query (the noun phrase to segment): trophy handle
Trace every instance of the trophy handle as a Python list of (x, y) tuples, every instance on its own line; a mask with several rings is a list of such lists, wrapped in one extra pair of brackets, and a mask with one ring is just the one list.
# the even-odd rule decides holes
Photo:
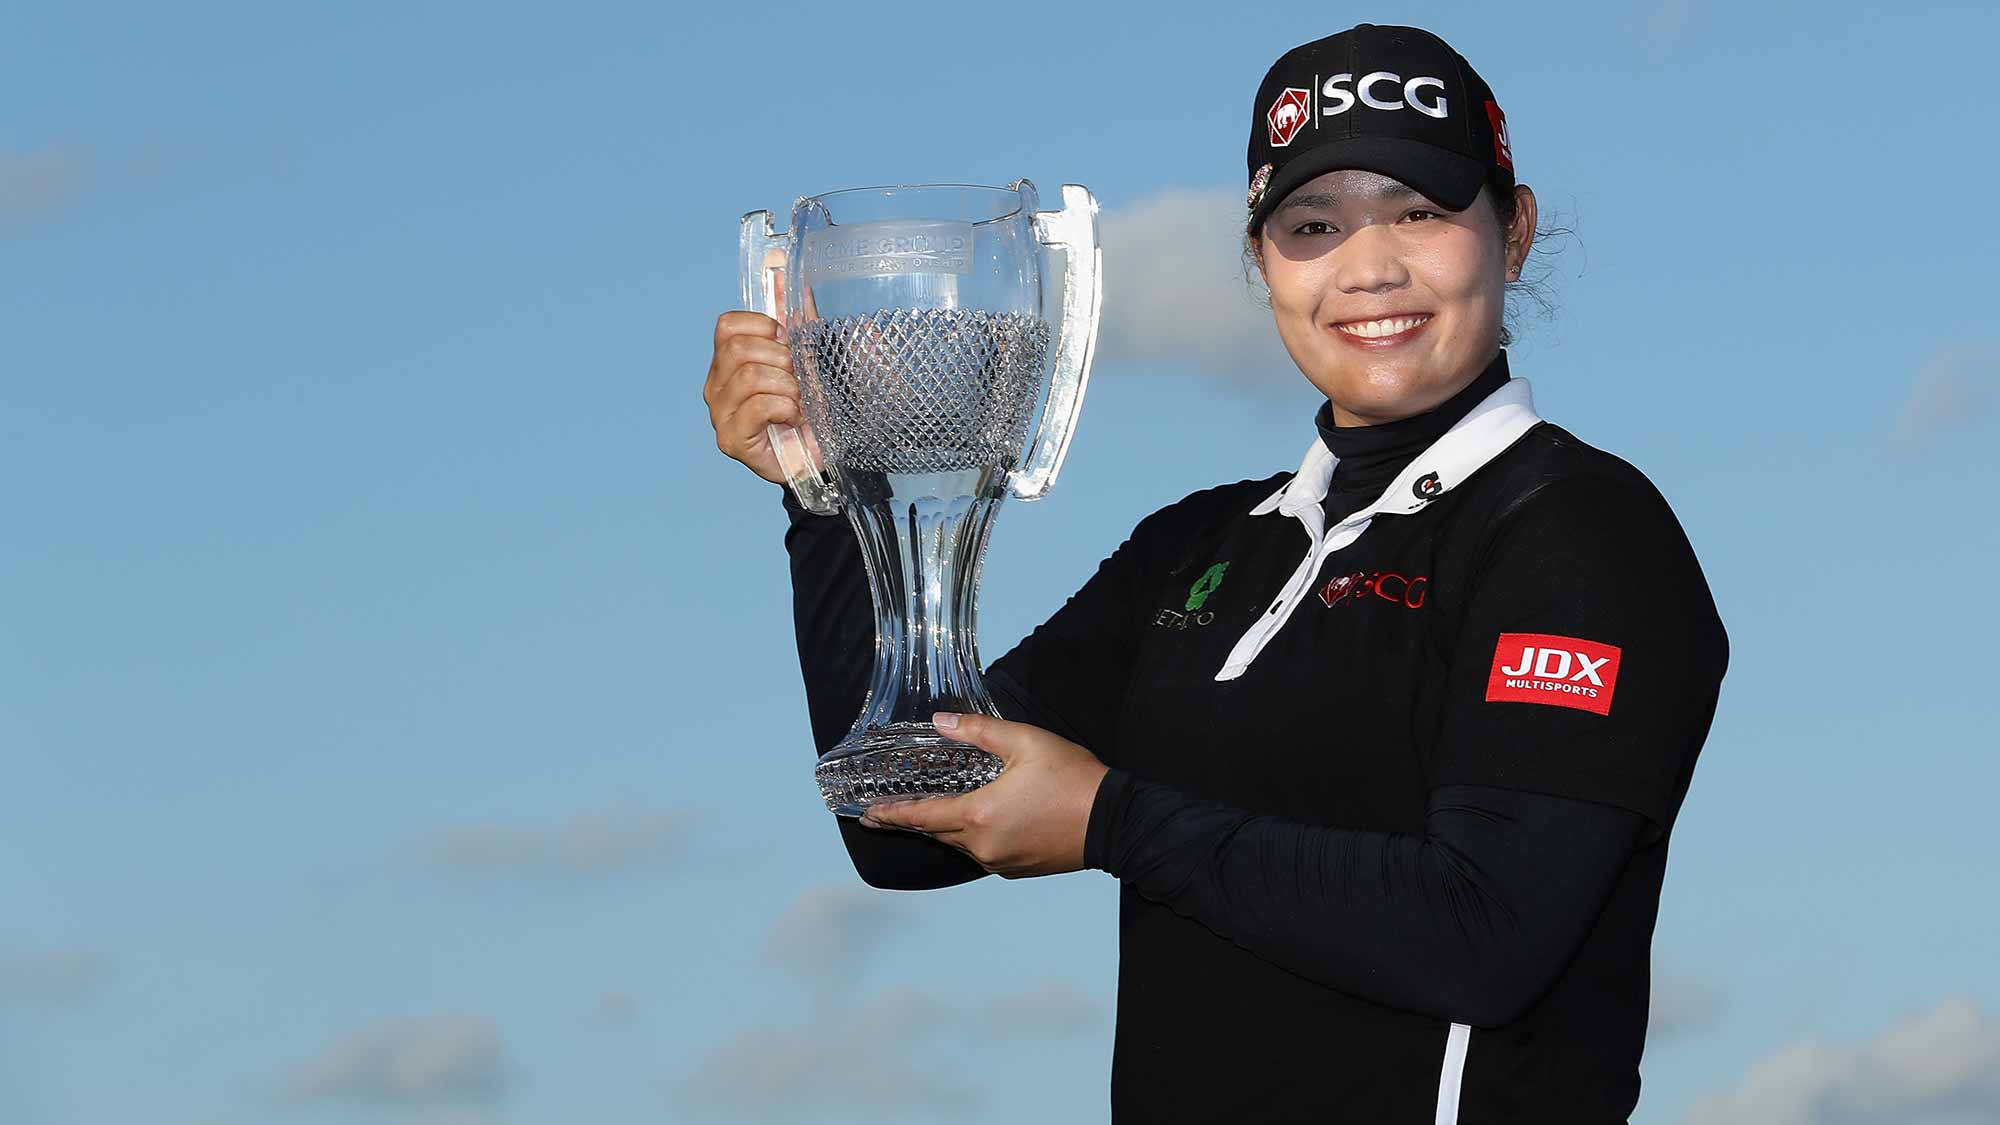
[[(744, 308), (776, 318), (788, 331), (784, 278), (788, 265), (785, 236), (775, 231), (772, 213), (764, 209), (745, 214), (741, 221), (740, 252), (740, 276)], [(821, 466), (816, 441), (796, 427), (775, 423), (767, 426), (767, 438), (792, 491), (804, 508), (819, 515), (833, 515), (840, 511), (840, 494), (832, 476)]]
[(1066, 269), (1064, 278), (1062, 322), (1058, 333), (1053, 373), (1040, 423), (1021, 467), (1009, 475), (1010, 494), (1029, 502), (1045, 495), (1057, 476), (1067, 452), (1087, 384), (1101, 310), (1101, 258), (1097, 222), (1098, 204), (1088, 189), (1082, 185), (1064, 184), (1061, 189), (1064, 205), (1061, 211), (1035, 213), (1033, 226), (1040, 244), (1065, 249)]

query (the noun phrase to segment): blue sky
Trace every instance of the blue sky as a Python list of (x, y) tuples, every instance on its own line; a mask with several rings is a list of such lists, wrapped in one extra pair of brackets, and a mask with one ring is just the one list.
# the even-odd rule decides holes
[(1571, 237), (1547, 261), (1556, 312), (1525, 318), (1513, 358), (1546, 416), (1643, 467), (1675, 505), (1703, 561), (1735, 647), (1720, 710), (1677, 830), (1655, 946), (1663, 986), (1638, 1121), (1955, 1122), (2000, 1116), (1990, 814), (1998, 704), (1990, 683), (2000, 378), (1989, 47), (2000, 27), (1990, 5), (1386, 5), (1369, 11), (1115, 4), (975, 17), (938, 4), (683, 10), (661, 5), (13, 5), (0, 14), (0, 839), (0, 1119), (14, 1125), (782, 1120), (1102, 1121), (1111, 1037), (1115, 885), (1099, 873), (891, 896), (859, 885), (814, 794), (775, 489), (717, 454), (699, 393), (714, 317), (734, 303), (736, 217), (817, 191), (882, 182), (1088, 183), (1105, 208), (1105, 344), (1068, 464), (1051, 498), (1002, 513), (981, 599), (984, 649), (996, 656), (1061, 603), (1142, 515), (1198, 487), (1291, 468), (1311, 434), (1312, 389), (1274, 351), (1229, 250), (1251, 92), (1277, 53), (1362, 18), (1432, 27), (1477, 63), (1507, 109), (1518, 168)]

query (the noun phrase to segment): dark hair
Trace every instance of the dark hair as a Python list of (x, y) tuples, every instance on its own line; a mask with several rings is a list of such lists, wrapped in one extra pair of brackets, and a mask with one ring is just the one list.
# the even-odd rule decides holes
[[(1540, 227), (1534, 232), (1520, 278), (1505, 284), (1507, 299), (1499, 342), (1504, 348), (1514, 341), (1513, 327), (1519, 322), (1515, 297), (1519, 296), (1533, 303), (1542, 319), (1552, 318), (1557, 307), (1553, 292), (1547, 283), (1548, 269), (1542, 264), (1548, 255), (1539, 251), (1548, 239), (1575, 235), (1574, 229), (1550, 225)], [(1502, 238), (1515, 219), (1518, 204), (1511, 184), (1502, 186), (1489, 179), (1479, 194), (1493, 206)], [(1268, 306), (1268, 293), (1262, 290), (1257, 232), (1252, 232), (1246, 219), (1244, 231), (1243, 263), (1247, 282), (1257, 294), (1258, 303)], [(1528, 266), (1531, 262), (1539, 267), (1531, 277)]]

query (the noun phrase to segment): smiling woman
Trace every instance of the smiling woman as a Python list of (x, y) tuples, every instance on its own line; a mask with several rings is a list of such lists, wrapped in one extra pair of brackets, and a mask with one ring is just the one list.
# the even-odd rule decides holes
[[(1318, 394), (1313, 436), (1296, 470), (1199, 491), (1147, 517), (1060, 610), (984, 673), (1001, 715), (937, 716), (937, 725), (1005, 762), (997, 780), (964, 796), (879, 805), (838, 828), (859, 875), (876, 886), (912, 889), (1096, 868), (1119, 879), (1121, 960), (1110, 1100), (1115, 1121), (1624, 1122), (1636, 1106), (1647, 1017), (1650, 946), (1671, 832), (1715, 708), (1728, 643), (1700, 566), (1671, 509), (1640, 471), (1537, 416), (1527, 382), (1508, 371), (1503, 306), (1536, 232), (1535, 194), (1516, 182), (1504, 115), (1487, 84), (1443, 40), (1414, 28), (1362, 26), (1290, 50), (1269, 69), (1252, 106), (1246, 229), (1280, 340)], [(873, 633), (865, 566), (852, 528), (785, 495), (797, 635), (818, 750), (839, 740), (867, 694)], [(760, 438), (766, 422), (798, 417), (789, 356), (769, 319), (733, 312), (721, 318), (706, 390), (719, 446), (771, 481), (783, 481)]]
[(1510, 189), (1512, 223), (1502, 226), (1491, 187), (1482, 188), (1472, 206), (1455, 212), (1389, 176), (1354, 168), (1324, 172), (1284, 199), (1251, 236), (1279, 334), (1306, 377), (1328, 398), (1340, 426), (1379, 424), (1431, 410), (1458, 391), (1485, 367), (1501, 344), (1505, 283), (1517, 275), (1532, 239), (1537, 211), (1534, 193), (1524, 185)]

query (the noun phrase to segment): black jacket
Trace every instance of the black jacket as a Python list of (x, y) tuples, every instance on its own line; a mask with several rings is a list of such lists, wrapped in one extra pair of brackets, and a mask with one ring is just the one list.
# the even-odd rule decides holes
[[(1409, 428), (1425, 439), (1346, 495), (1328, 446), (1351, 436), (1325, 431), (1298, 472), (1201, 491), (1147, 517), (1066, 605), (986, 672), (1001, 713), (1080, 742), (1112, 767), (1093, 805), (1085, 862), (1121, 878), (1121, 970), (1112, 1098), (1115, 1119), (1137, 1121), (1624, 1121), (1636, 1103), (1648, 999), (1650, 940), (1672, 826), (1714, 710), (1728, 645), (1699, 565), (1667, 503), (1637, 469), (1532, 416), (1524, 380), (1506, 380), (1504, 353), (1476, 385)], [(816, 742), (822, 752), (847, 732), (866, 687), (874, 627), (857, 547), (844, 519), (809, 516), (789, 502), (796, 619)], [(924, 839), (840, 821), (840, 830), (861, 876), (877, 886), (935, 888), (983, 874), (959, 853)]]

